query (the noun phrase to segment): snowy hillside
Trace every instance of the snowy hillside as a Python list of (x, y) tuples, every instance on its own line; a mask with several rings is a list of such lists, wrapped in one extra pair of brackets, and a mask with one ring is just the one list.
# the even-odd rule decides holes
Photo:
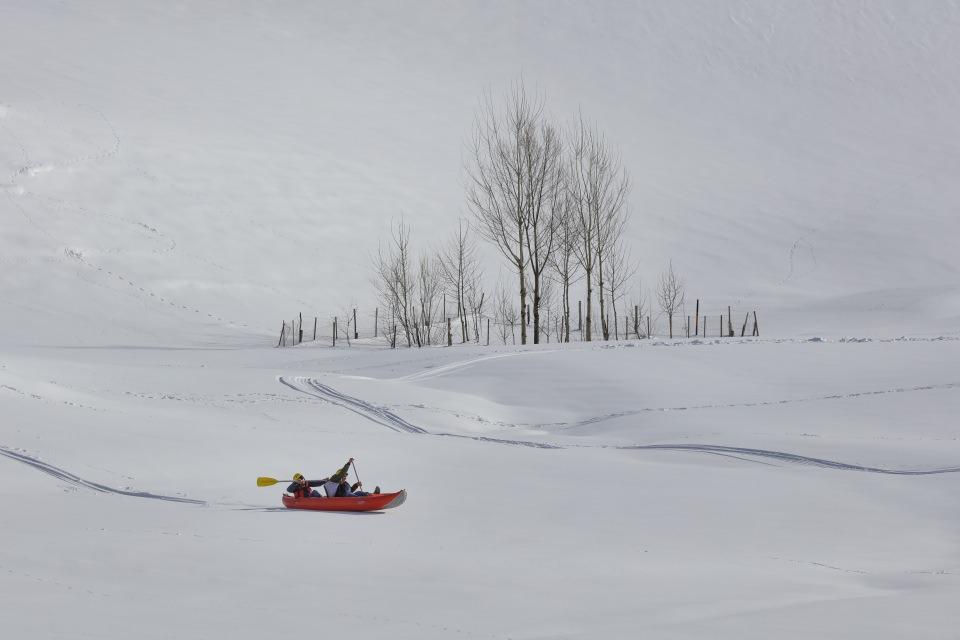
[[(82, 4), (6, 1), (0, 31), (5, 48), (0, 116), (4, 278), (3, 326), (11, 326), (30, 311), (34, 328), (96, 343), (191, 339), (277, 332), (278, 320), (293, 313), (332, 315), (353, 306), (372, 307), (368, 258), (393, 217), (406, 216), (425, 245), (453, 232), (457, 215), (466, 215), (461, 156), (483, 90), (502, 92), (520, 75), (542, 90), (556, 119), (566, 122), (580, 109), (618, 143), (634, 182), (630, 238), (648, 284), (672, 257), (695, 294), (720, 308), (738, 302), (763, 310), (769, 331), (881, 333), (891, 323), (909, 330), (943, 331), (960, 317), (957, 287), (958, 186), (960, 81), (957, 10), (949, 3), (688, 2), (613, 6), (605, 3), (352, 3), (348, 6), (211, 2), (182, 6), (100, 1)], [(488, 267), (492, 288), (498, 265)]]
[[(148, 2), (7, 0), (0, 4), (0, 513), (0, 629), (11, 638), (565, 638), (946, 638), (958, 627), (960, 412), (960, 185), (960, 9), (955, 2), (848, 1), (518, 2)], [(324, 320), (358, 306), (366, 324), (373, 304), (370, 257), (392, 220), (404, 215), (419, 247), (442, 241), (465, 214), (463, 151), (483, 91), (503, 92), (520, 76), (541, 90), (558, 122), (583, 111), (618, 145), (633, 182), (629, 236), (646, 287), (670, 259), (688, 282), (688, 309), (700, 297), (707, 312), (759, 310), (761, 337), (395, 349), (366, 338), (332, 348), (324, 341), (273, 349), (281, 321), (298, 312)], [(281, 507), (283, 484), (259, 489), (256, 476), (323, 478), (353, 456), (366, 487), (409, 492), (402, 508), (367, 514), (297, 512)], [(501, 267), (491, 249), (485, 269), (491, 289)]]

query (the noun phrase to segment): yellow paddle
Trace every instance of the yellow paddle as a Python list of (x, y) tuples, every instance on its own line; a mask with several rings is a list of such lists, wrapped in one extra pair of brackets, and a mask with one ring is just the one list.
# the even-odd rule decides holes
[(274, 485), (278, 483), (285, 482), (293, 482), (293, 480), (280, 480), (270, 477), (257, 477), (257, 487), (265, 487)]

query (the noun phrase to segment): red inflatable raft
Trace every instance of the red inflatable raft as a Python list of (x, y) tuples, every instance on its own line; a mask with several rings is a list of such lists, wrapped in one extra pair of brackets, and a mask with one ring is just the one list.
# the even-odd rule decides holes
[(315, 510), (322, 511), (351, 511), (355, 512), (383, 510), (398, 507), (404, 503), (407, 495), (405, 489), (399, 492), (378, 494), (366, 496), (325, 498), (321, 497), (307, 498), (297, 498), (285, 494), (282, 498), (284, 506), (290, 509)]

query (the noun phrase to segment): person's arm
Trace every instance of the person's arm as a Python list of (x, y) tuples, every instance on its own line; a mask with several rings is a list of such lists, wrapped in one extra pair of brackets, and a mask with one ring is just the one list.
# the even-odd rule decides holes
[(338, 483), (343, 481), (346, 477), (353, 459), (351, 458), (345, 465), (334, 474), (330, 478), (330, 480)]
[(329, 479), (323, 479), (321, 480), (312, 480), (308, 481), (308, 486), (313, 487), (317, 487), (321, 486), (326, 483)]
[(295, 482), (294, 482), (287, 487), (286, 492), (292, 494), (296, 492), (299, 488), (300, 487), (299, 483)]

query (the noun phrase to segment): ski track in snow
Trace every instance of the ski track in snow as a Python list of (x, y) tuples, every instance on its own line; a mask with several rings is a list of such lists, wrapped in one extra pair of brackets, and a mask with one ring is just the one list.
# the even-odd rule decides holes
[(289, 380), (281, 376), (277, 380), (282, 384), (296, 391), (317, 397), (330, 403), (352, 411), (370, 420), (395, 431), (422, 434), (427, 433), (425, 430), (409, 423), (390, 411), (344, 394), (311, 378), (299, 377)]
[(663, 413), (681, 411), (761, 407), (824, 401), (850, 399), (861, 397), (914, 392), (955, 389), (960, 388), (960, 382), (935, 385), (925, 385), (839, 394), (767, 401), (664, 407), (649, 407), (620, 411), (570, 422), (514, 423), (487, 418), (483, 416), (424, 404), (405, 404), (391, 405), (391, 408), (423, 411), (450, 415), (454, 417), (505, 428), (553, 429), (560, 431), (585, 426), (619, 418), (649, 413)]
[(960, 472), (960, 467), (952, 467), (916, 470), (906, 470), (890, 469), (847, 463), (783, 452), (751, 448), (704, 444), (655, 444), (651, 445), (630, 445), (614, 447), (623, 450), (651, 450), (690, 451), (727, 456), (733, 454), (752, 458), (771, 459), (789, 463), (841, 470), (894, 475), (930, 475)]
[(785, 405), (789, 404), (848, 399), (870, 396), (960, 388), (960, 382), (953, 382), (936, 385), (923, 385), (911, 387), (900, 387), (889, 389), (876, 390), (800, 398), (750, 402), (713, 404), (670, 407), (650, 407), (630, 410), (592, 417), (568, 423), (559, 423), (536, 425), (531, 425), (537, 427), (554, 427), (561, 430), (584, 426), (618, 418), (647, 413), (715, 409), (744, 408)]
[(142, 491), (129, 490), (112, 487), (84, 479), (65, 470), (25, 454), (0, 446), (0, 455), (4, 456), (15, 461), (22, 463), (74, 486), (90, 489), (101, 493), (105, 493), (172, 502), (208, 506), (205, 501), (174, 496), (169, 496)]
[[(918, 476), (960, 472), (960, 467), (950, 467), (927, 469), (890, 469), (842, 462), (785, 452), (753, 448), (706, 444), (594, 445), (573, 445), (569, 446), (547, 443), (438, 432), (431, 432), (412, 424), (386, 409), (338, 391), (311, 378), (305, 377), (286, 378), (280, 375), (278, 381), (292, 390), (310, 395), (329, 403), (349, 410), (371, 421), (399, 432), (461, 438), (487, 442), (544, 449), (595, 448), (641, 451), (695, 452), (766, 464), (766, 460), (838, 470), (894, 475)], [(946, 388), (959, 387), (960, 383), (953, 383)], [(929, 386), (916, 389), (940, 388)]]
[(430, 435), (461, 438), (527, 447), (550, 449), (558, 449), (563, 447), (546, 443), (504, 439), (439, 432), (430, 432), (405, 420), (388, 410), (340, 392), (311, 378), (303, 377), (287, 378), (280, 376), (278, 381), (292, 390), (312, 396), (329, 403), (351, 411), (371, 421), (395, 431), (423, 435)]

